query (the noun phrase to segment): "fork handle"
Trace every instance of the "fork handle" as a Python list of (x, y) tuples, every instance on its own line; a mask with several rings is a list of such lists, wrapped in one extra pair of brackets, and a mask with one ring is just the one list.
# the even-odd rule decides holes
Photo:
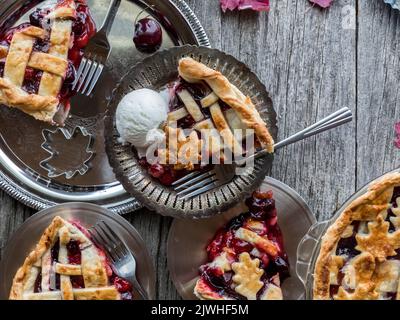
[(121, 0), (111, 0), (110, 5), (109, 7), (103, 24), (98, 33), (103, 32), (108, 36), (112, 26), (117, 13), (121, 3)]
[[(352, 121), (353, 116), (351, 110), (348, 108), (342, 108), (323, 119), (319, 121), (307, 128), (281, 141), (275, 145), (275, 150), (278, 150), (285, 146), (289, 145), (302, 140), (320, 133), (337, 127), (344, 124)], [(257, 159), (262, 156), (266, 155), (268, 153), (265, 149), (253, 155), (246, 159), (253, 158)]]

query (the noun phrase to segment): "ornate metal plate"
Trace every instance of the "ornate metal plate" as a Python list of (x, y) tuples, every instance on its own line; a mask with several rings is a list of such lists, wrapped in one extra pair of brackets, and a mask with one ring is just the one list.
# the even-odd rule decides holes
[(118, 141), (119, 135), (115, 126), (115, 113), (118, 105), (124, 95), (133, 90), (145, 87), (159, 90), (178, 77), (177, 67), (179, 59), (185, 56), (190, 56), (223, 73), (237, 87), (247, 96), (251, 97), (262, 118), (267, 124), (275, 140), (278, 132), (276, 115), (270, 98), (265, 87), (255, 74), (251, 72), (247, 66), (233, 57), (215, 49), (187, 45), (162, 51), (140, 62), (129, 71), (125, 77), (117, 87), (110, 102), (105, 121), (105, 130), (106, 150), (117, 178), (122, 183), (126, 190), (147, 207), (161, 214), (181, 218), (203, 218), (212, 216), (229, 209), (251, 193), (261, 184), (272, 164), (273, 156), (269, 155), (255, 161), (254, 168), (249, 166), (242, 175), (235, 177), (231, 183), (217, 188), (202, 195), (186, 201), (180, 199), (173, 189), (164, 186), (157, 182), (140, 165), (131, 145), (123, 145)]
[[(157, 16), (164, 28), (163, 49), (177, 45), (194, 44), (209, 46), (208, 38), (195, 15), (183, 0), (155, 1), (124, 0), (121, 5), (110, 36), (113, 47), (113, 51), (107, 66), (107, 71), (99, 82), (93, 96), (89, 98), (77, 95), (72, 101), (72, 116), (67, 122), (65, 128), (59, 129), (40, 123), (18, 111), (0, 106), (0, 188), (21, 202), (35, 209), (43, 209), (56, 204), (73, 201), (90, 202), (102, 205), (120, 214), (134, 210), (140, 207), (139, 203), (128, 194), (116, 179), (108, 163), (104, 148), (103, 120), (108, 100), (116, 84), (126, 72), (127, 68), (146, 57), (135, 49), (133, 42), (134, 20), (139, 13), (147, 7), (147, 12), (142, 13)], [(26, 19), (35, 7), (55, 1), (2, 0), (0, 6), (0, 23), (18, 24)], [(102, 22), (110, 0), (88, 0), (98, 27)]]

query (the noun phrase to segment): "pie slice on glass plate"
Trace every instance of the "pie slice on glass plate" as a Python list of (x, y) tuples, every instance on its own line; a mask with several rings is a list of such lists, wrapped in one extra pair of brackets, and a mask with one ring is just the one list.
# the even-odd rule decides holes
[(79, 67), (83, 54), (83, 49), (94, 34), (96, 29), (85, 0), (58, 0), (56, 4), (38, 9), (30, 15), (30, 21), (9, 29), (0, 34), (0, 104), (19, 109), (39, 120), (53, 124), (63, 124), (68, 115), (70, 108), (69, 100), (74, 94), (71, 89), (75, 78), (75, 68)]
[(200, 267), (200, 278), (197, 282), (194, 291), (195, 295), (203, 300), (241, 300), (245, 299), (252, 300), (279, 300), (283, 299), (281, 284), (289, 275), (289, 266), (288, 257), (284, 248), (283, 237), (277, 221), (277, 213), (272, 192), (254, 192), (253, 196), (245, 201), (250, 212), (244, 213), (233, 219), (223, 228), (219, 230), (207, 248), (208, 263)]
[(88, 231), (76, 221), (67, 221), (57, 216), (45, 231), (35, 248), (28, 256), (23, 264), (17, 272), (14, 278), (9, 298), (15, 300), (132, 300), (132, 285), (127, 281), (117, 276), (114, 272), (103, 251), (91, 241)]
[(400, 173), (390, 173), (368, 187), (368, 191), (363, 195), (353, 201), (340, 215), (323, 236), (320, 250), (315, 269), (314, 282), (314, 299), (355, 300), (400, 300)]

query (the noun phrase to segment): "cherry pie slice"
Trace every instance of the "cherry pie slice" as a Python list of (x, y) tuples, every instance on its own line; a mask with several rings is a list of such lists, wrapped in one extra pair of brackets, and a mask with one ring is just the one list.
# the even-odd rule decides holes
[[(231, 158), (245, 155), (249, 148), (246, 144), (246, 139), (250, 133), (254, 132), (254, 148), (264, 148), (270, 153), (274, 153), (274, 141), (266, 124), (261, 117), (250, 97), (246, 96), (221, 73), (189, 57), (184, 57), (178, 62), (179, 80), (169, 87), (170, 95), (170, 111), (164, 129), (166, 140), (165, 146), (159, 149), (157, 155), (160, 161), (149, 168), (149, 173), (160, 180), (164, 185), (169, 185), (182, 176), (188, 171), (199, 170), (210, 164), (223, 163), (229, 162)], [(233, 156), (228, 157), (226, 150)]]
[(281, 284), (289, 275), (289, 267), (288, 258), (284, 248), (282, 234), (277, 222), (277, 214), (272, 192), (255, 192), (251, 198), (247, 199), (246, 204), (250, 211), (240, 215), (232, 220), (222, 229), (218, 232), (207, 248), (208, 263), (200, 267), (200, 278), (197, 282), (194, 291), (195, 295), (203, 300), (230, 300), (234, 299), (263, 300), (283, 300)]
[(391, 300), (400, 300), (400, 173), (393, 173), (385, 176), (377, 182), (371, 185), (366, 193), (352, 202), (329, 228), (323, 237), (320, 252), (316, 264), (314, 282), (314, 299), (355, 300), (374, 300), (378, 299)]
[(83, 49), (94, 34), (96, 29), (88, 8), (84, 0), (58, 0), (56, 6), (38, 9), (31, 14), (29, 23), (24, 23), (0, 35), (0, 104), (19, 109), (37, 119), (45, 122), (62, 124), (68, 115), (70, 107), (69, 99), (73, 94), (71, 86), (75, 79), (75, 68), (79, 66), (83, 55)]
[(17, 300), (132, 300), (132, 287), (130, 283), (116, 275), (107, 260), (103, 251), (92, 242), (86, 229), (82, 227), (79, 223), (66, 221), (57, 216), (45, 231), (35, 249), (29, 254), (21, 268), (16, 272), (10, 294), (10, 299)]

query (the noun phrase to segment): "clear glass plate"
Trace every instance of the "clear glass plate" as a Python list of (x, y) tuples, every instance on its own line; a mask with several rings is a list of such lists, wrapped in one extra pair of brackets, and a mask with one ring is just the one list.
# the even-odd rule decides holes
[(146, 291), (151, 299), (155, 299), (155, 282), (156, 284), (155, 270), (149, 253), (143, 240), (138, 232), (130, 223), (120, 216), (113, 213), (113, 212), (96, 205), (83, 203), (70, 203), (56, 206), (42, 211), (32, 216), (14, 233), (4, 251), (3, 258), (0, 264), (0, 300), (8, 299), (9, 294), (13, 279), (18, 269), (23, 263), (28, 254), (33, 250), (44, 231), (50, 224), (54, 217), (59, 216), (67, 220), (73, 219), (79, 221), (84, 227), (89, 228), (101, 220), (105, 221), (122, 239), (131, 251), (137, 262), (137, 274), (138, 280)]
[[(182, 220), (176, 219), (173, 223), (169, 233), (167, 253), (169, 271), (176, 288), (182, 298), (191, 300), (196, 298), (193, 292), (199, 273), (199, 267), (207, 262), (206, 247), (220, 228), (224, 226), (235, 216), (248, 211), (247, 207), (243, 203), (227, 211), (223, 214), (206, 220)], [(284, 237), (284, 243), (289, 259), (291, 277), (285, 280), (282, 287), (283, 291), (284, 299), (294, 300), (303, 299), (305, 295), (304, 285), (296, 275), (296, 254), (298, 243), (309, 229), (316, 221), (311, 211), (308, 206), (298, 193), (283, 183), (271, 178), (266, 178), (261, 187), (261, 190), (272, 190), (275, 198), (278, 215), (278, 222)]]

